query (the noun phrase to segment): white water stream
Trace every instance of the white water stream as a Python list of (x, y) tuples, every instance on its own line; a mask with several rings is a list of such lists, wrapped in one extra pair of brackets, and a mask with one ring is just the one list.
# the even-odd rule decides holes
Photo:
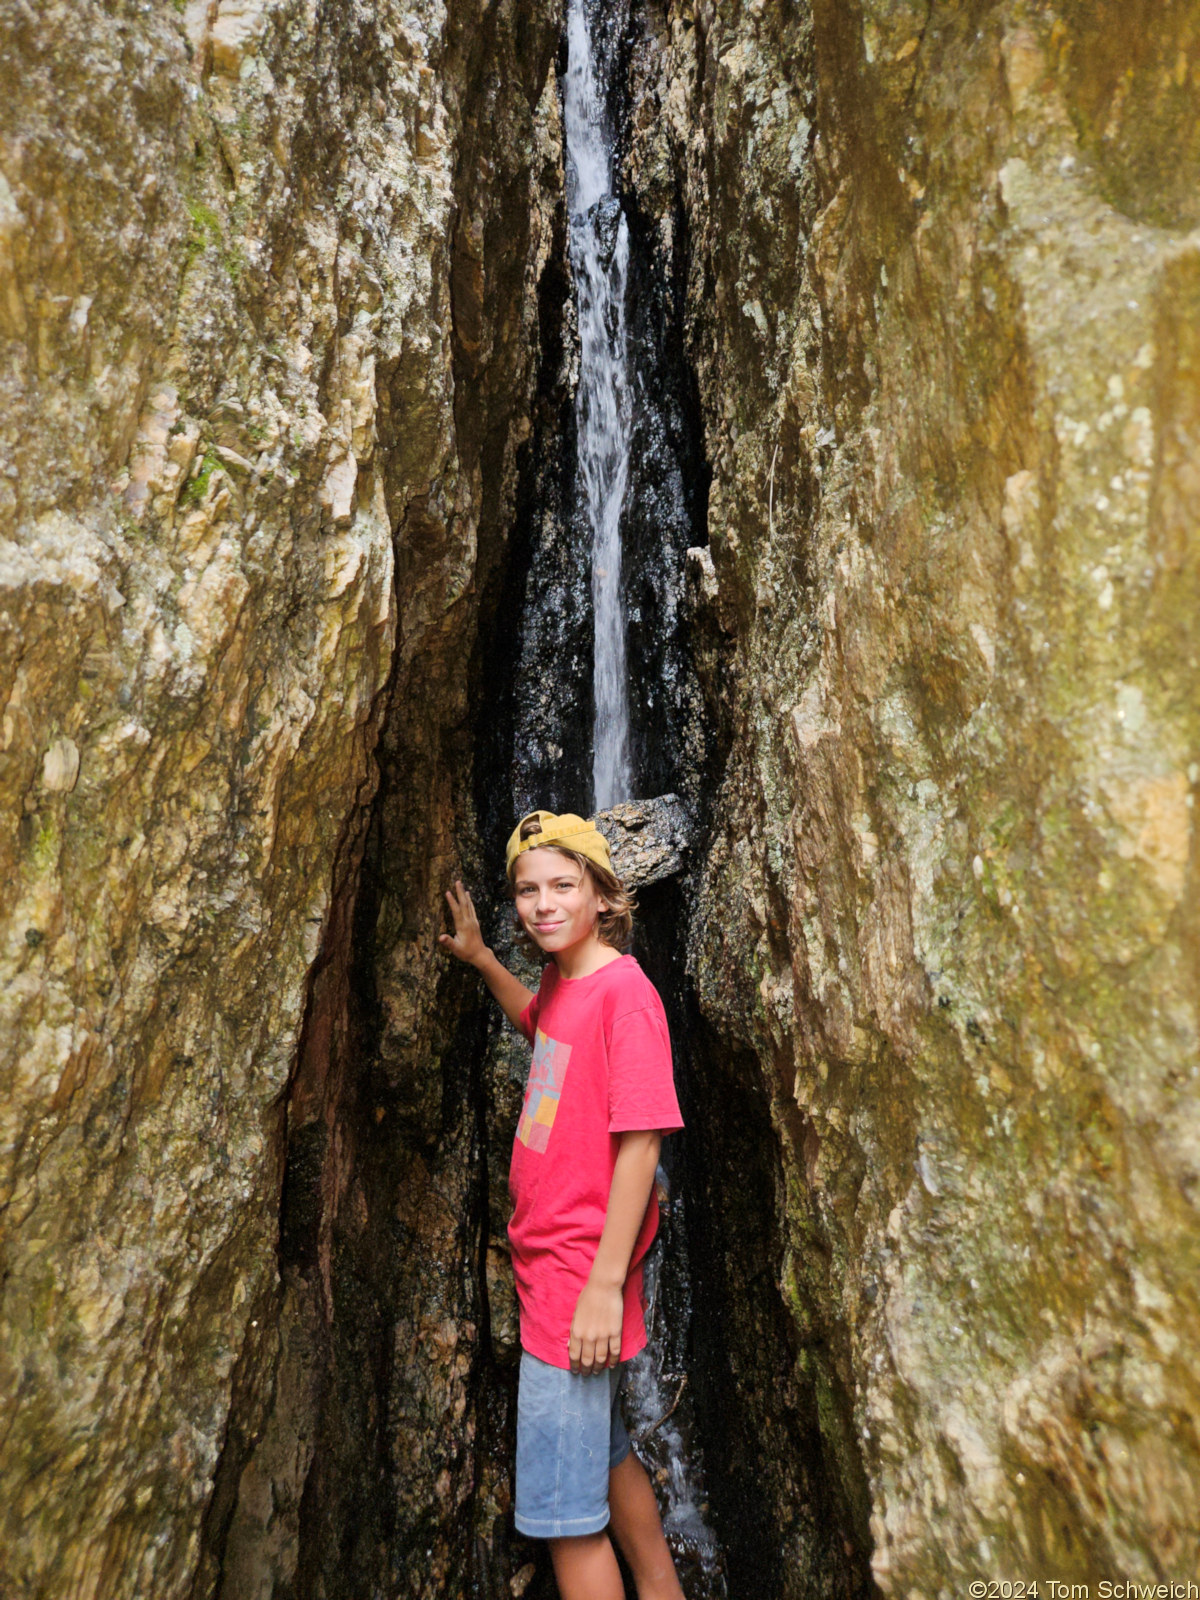
[[(654, 1245), (646, 1262), (644, 1283), (648, 1312), (647, 1319), (648, 1345), (626, 1370), (624, 1397), (626, 1421), (637, 1446), (637, 1453), (656, 1480), (664, 1531), (690, 1600), (727, 1600), (724, 1554), (708, 1522), (708, 1503), (688, 1403), (683, 1404), (686, 1381), (682, 1373), (666, 1371), (665, 1307), (661, 1304), (662, 1243)], [(667, 1181), (659, 1169), (659, 1192), (665, 1191)]]
[(614, 192), (612, 139), (582, 0), (568, 0), (568, 64), (564, 95), (570, 253), (576, 288), (581, 360), (576, 402), (579, 495), (592, 533), (592, 587), (594, 618), (594, 679), (593, 806), (599, 810), (632, 797), (624, 606), (621, 595), (620, 517), (629, 473), (630, 439), (630, 391), (626, 344), (625, 303), (629, 253), (628, 225)]
[[(607, 113), (605, 72), (596, 38), (601, 0), (567, 0), (568, 63), (564, 94), (567, 202), (581, 350), (576, 405), (578, 464), (577, 495), (591, 531), (594, 623), (594, 675), (593, 804), (597, 810), (632, 797), (631, 745), (625, 638), (626, 618), (621, 592), (620, 519), (630, 471), (631, 393), (625, 310), (629, 262), (629, 230), (614, 184), (613, 138)], [(682, 1376), (666, 1370), (665, 1310), (659, 1303), (661, 1245), (647, 1262), (646, 1289), (651, 1305), (648, 1348), (631, 1364), (626, 1376), (626, 1412), (642, 1457), (658, 1484), (665, 1531), (693, 1600), (722, 1600), (726, 1592), (721, 1551), (707, 1523), (703, 1476), (691, 1436), (690, 1402), (680, 1407)]]

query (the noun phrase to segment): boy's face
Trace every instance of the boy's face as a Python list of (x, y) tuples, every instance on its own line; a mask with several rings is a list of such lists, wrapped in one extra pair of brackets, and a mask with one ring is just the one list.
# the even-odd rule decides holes
[(609, 907), (596, 887), (590, 873), (574, 861), (549, 848), (534, 848), (520, 855), (514, 874), (514, 895), (517, 914), (525, 931), (543, 951), (551, 955), (562, 953), (595, 936), (598, 916)]

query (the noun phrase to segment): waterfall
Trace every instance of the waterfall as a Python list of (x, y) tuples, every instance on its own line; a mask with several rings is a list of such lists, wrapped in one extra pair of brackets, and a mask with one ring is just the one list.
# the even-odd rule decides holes
[[(652, 458), (643, 439), (641, 457), (636, 454), (637, 431), (657, 416), (652, 384), (639, 386), (639, 417), (632, 414), (633, 379), (626, 320), (626, 298), (630, 275), (630, 229), (617, 191), (611, 107), (618, 100), (612, 78), (619, 61), (614, 20), (599, 0), (567, 0), (567, 73), (563, 96), (570, 257), (576, 296), (581, 361), (575, 400), (577, 448), (576, 505), (590, 534), (594, 643), (593, 804), (598, 810), (633, 797), (626, 608), (622, 587), (621, 522), (646, 509), (645, 468), (655, 461), (655, 488), (674, 501), (667, 513), (653, 518), (659, 565), (671, 568), (672, 542), (687, 514), (676, 462)], [(664, 1205), (663, 1234), (646, 1263), (649, 1344), (626, 1373), (626, 1409), (639, 1454), (657, 1485), (665, 1533), (691, 1600), (723, 1600), (727, 1592), (723, 1552), (709, 1524), (701, 1449), (684, 1372), (684, 1339), (691, 1312), (679, 1200)], [(642, 604), (643, 613), (658, 612), (661, 644), (674, 625), (670, 583), (662, 583), (658, 605)], [(644, 647), (634, 670), (643, 674), (649, 664)], [(667, 1190), (666, 1173), (659, 1169), (660, 1193)]]
[(564, 96), (570, 253), (576, 288), (581, 357), (576, 403), (578, 450), (577, 490), (592, 533), (592, 591), (594, 618), (594, 712), (593, 803), (597, 810), (632, 796), (624, 607), (621, 592), (620, 518), (630, 470), (630, 391), (626, 344), (625, 303), (629, 256), (628, 224), (613, 190), (613, 142), (582, 0), (568, 0), (568, 64)]

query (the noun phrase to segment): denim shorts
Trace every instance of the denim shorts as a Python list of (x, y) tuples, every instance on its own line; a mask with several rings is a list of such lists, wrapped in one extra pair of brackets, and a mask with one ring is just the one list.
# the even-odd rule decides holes
[(520, 1533), (541, 1538), (580, 1536), (602, 1530), (609, 1522), (608, 1473), (629, 1455), (630, 1441), (621, 1415), (620, 1394), (623, 1365), (586, 1376), (555, 1367), (523, 1351), (521, 1358), (518, 1395), (515, 1524)]

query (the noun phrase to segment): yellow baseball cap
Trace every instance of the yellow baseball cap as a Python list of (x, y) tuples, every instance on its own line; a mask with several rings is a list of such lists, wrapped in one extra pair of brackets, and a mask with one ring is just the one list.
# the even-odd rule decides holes
[[(608, 842), (591, 821), (570, 813), (558, 815), (539, 809), (521, 818), (509, 839), (506, 854), (506, 871), (510, 878), (519, 855), (531, 849), (552, 845), (561, 845), (586, 857), (611, 873), (612, 867)], [(539, 830), (522, 839), (522, 828), (532, 819), (538, 819)]]

